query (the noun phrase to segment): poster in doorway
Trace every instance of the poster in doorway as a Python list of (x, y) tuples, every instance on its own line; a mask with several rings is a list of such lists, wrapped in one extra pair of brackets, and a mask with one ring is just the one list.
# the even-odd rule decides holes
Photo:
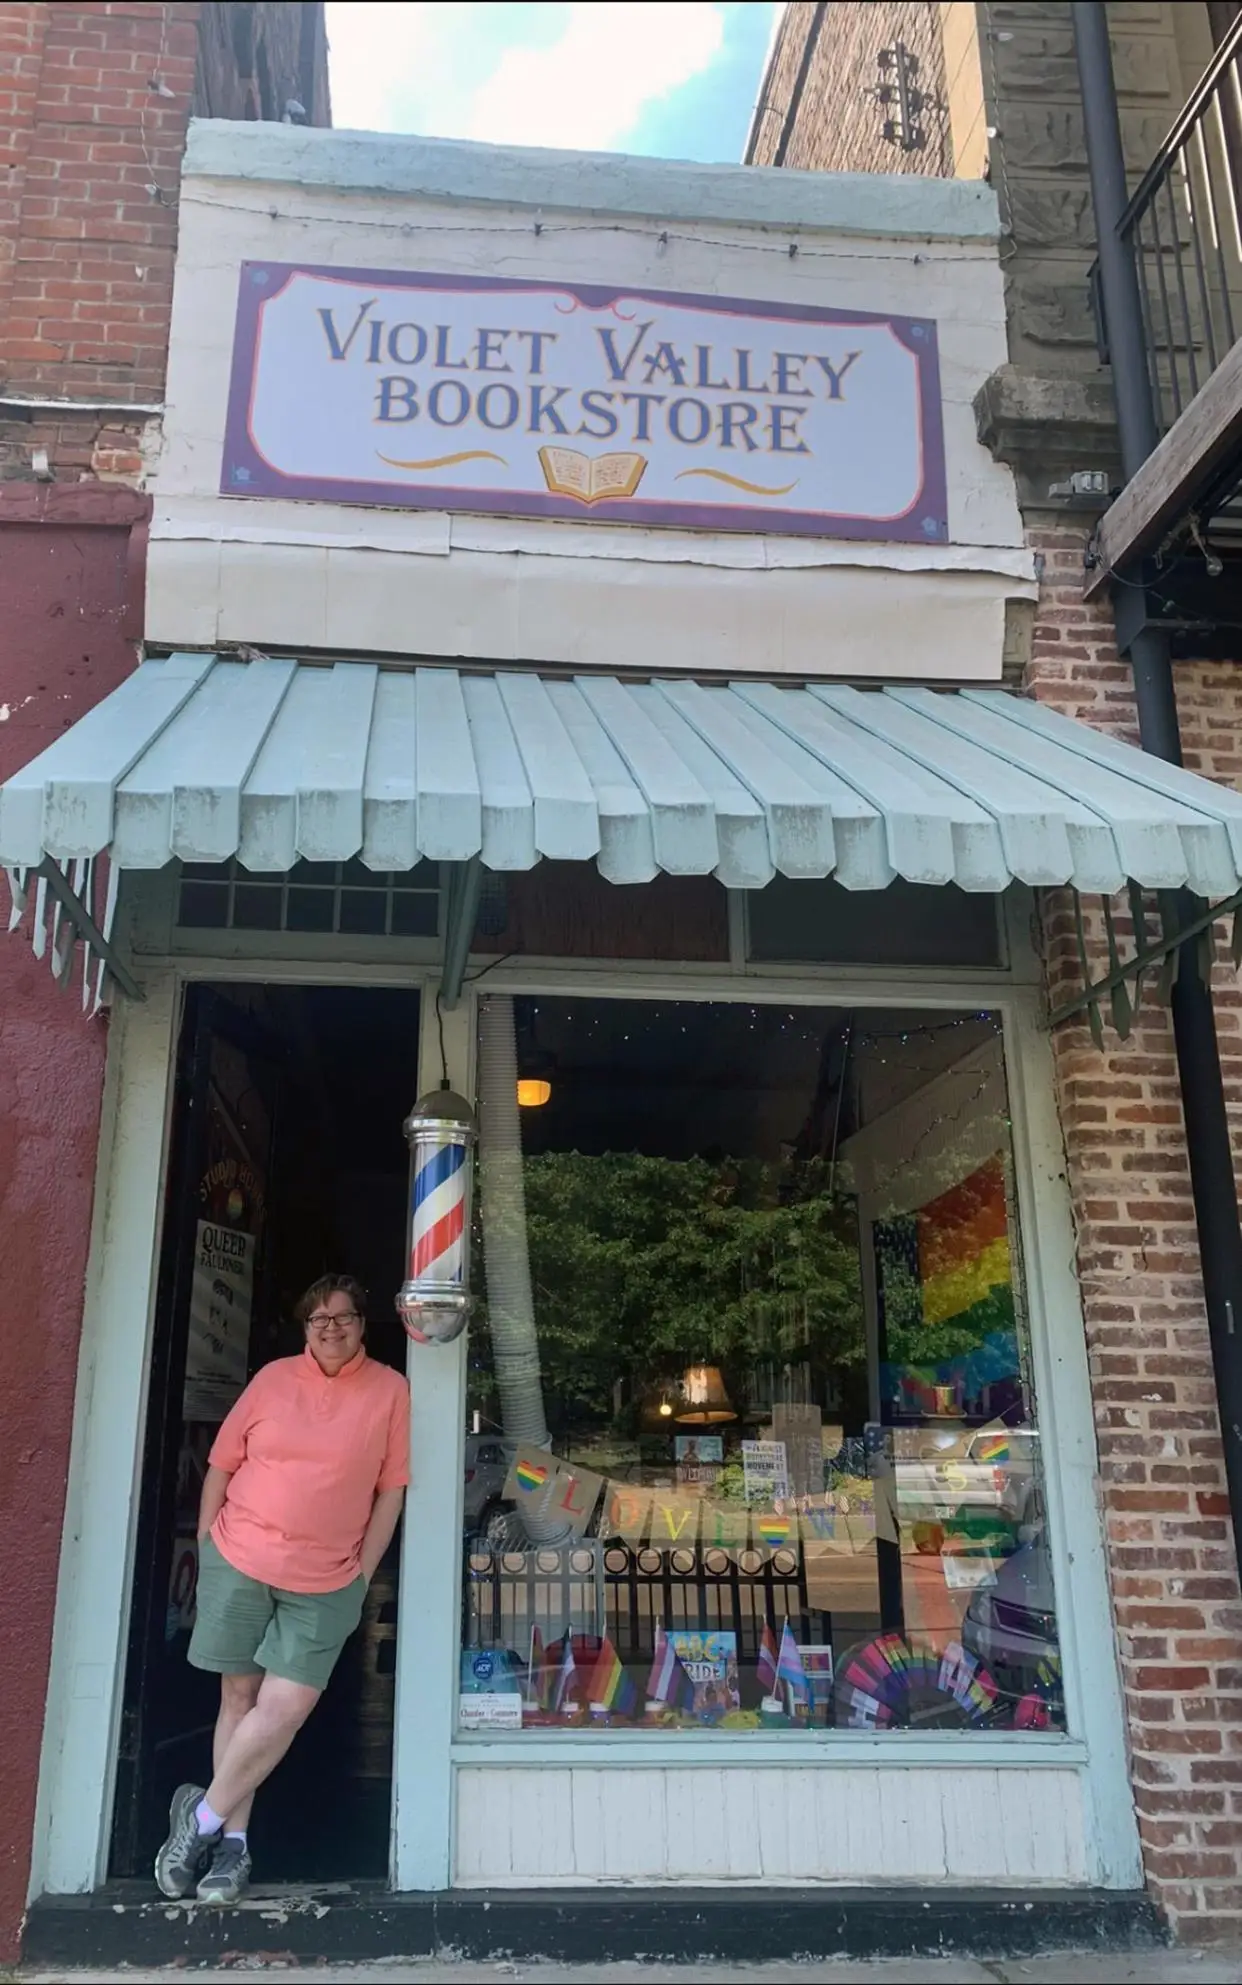
[(212, 1220), (197, 1222), (191, 1294), (183, 1414), (185, 1421), (219, 1423), (243, 1391), (246, 1381), (253, 1301), (255, 1236)]

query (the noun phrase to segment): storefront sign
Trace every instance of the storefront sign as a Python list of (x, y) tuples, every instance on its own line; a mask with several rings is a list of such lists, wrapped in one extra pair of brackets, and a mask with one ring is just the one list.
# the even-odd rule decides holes
[(882, 314), (704, 296), (394, 271), (366, 271), (248, 262), (242, 268), (221, 488), (223, 493), (703, 529), (937, 543), (948, 537), (936, 325)]
[(221, 1422), (245, 1386), (252, 1310), (255, 1245), (254, 1235), (214, 1220), (197, 1222), (191, 1294), (183, 1414), (186, 1421)]

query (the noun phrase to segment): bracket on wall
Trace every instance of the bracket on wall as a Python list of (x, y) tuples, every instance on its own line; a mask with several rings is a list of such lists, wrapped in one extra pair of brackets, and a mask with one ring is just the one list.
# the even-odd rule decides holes
[(1192, 959), (1205, 983), (1209, 984), (1215, 956), (1213, 925), (1232, 914), (1231, 953), (1235, 969), (1242, 968), (1242, 891), (1205, 907), (1184, 922), (1174, 914), (1179, 892), (1159, 892), (1158, 937), (1148, 942), (1148, 916), (1143, 891), (1131, 882), (1128, 886), (1129, 913), (1135, 949), (1129, 960), (1121, 958), (1114, 915), (1109, 898), (1101, 899), (1110, 970), (1102, 979), (1091, 981), (1081, 895), (1073, 890), (1077, 946), (1084, 982), (1083, 991), (1051, 1012), (1048, 1023), (1050, 1029), (1085, 1011), (1096, 1047), (1104, 1048), (1103, 1005), (1106, 1000), (1114, 1029), (1122, 1040), (1128, 1039), (1142, 996), (1144, 979), (1151, 975), (1161, 1004), (1168, 1004), (1180, 956)]
[(483, 880), (481, 859), (477, 856), (464, 863), (445, 863), (441, 871), (445, 910), (444, 919), (444, 954), (441, 975), (440, 998), (443, 1009), (453, 1011), (460, 1000), (467, 960), (477, 921)]
[(74, 859), (71, 875), (54, 859), (48, 856), (34, 869), (5, 869), (11, 901), (8, 932), (19, 932), (30, 910), (29, 942), (37, 960), (49, 956), (53, 977), (62, 989), (70, 984), (75, 946), (80, 942), (83, 948), (83, 1006), (96, 1014), (104, 1003), (105, 988), (113, 984), (132, 1001), (145, 1002), (145, 994), (119, 957), (110, 937), (116, 910), (119, 871), (108, 866), (101, 916), (95, 914), (96, 895), (100, 888), (100, 866), (94, 859)]

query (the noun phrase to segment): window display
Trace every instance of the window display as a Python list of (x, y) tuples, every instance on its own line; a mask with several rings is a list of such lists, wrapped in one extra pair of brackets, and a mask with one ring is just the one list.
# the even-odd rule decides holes
[(737, 1731), (1063, 1729), (1064, 1715), (999, 1019), (987, 1013), (491, 995), (480, 1004), (478, 1188), (474, 1214), (481, 1287), (470, 1333), (463, 1590), (461, 1730)]

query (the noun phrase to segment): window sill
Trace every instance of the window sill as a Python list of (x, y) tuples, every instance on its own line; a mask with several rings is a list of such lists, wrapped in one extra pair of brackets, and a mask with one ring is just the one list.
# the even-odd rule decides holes
[(1084, 1741), (1058, 1733), (914, 1732), (829, 1731), (774, 1737), (762, 1731), (707, 1734), (623, 1732), (606, 1737), (587, 1731), (523, 1737), (483, 1733), (458, 1735), (450, 1750), (456, 1765), (491, 1766), (716, 1766), (744, 1764), (765, 1768), (845, 1765), (875, 1767), (888, 1764), (898, 1767), (959, 1765), (995, 1769), (1005, 1765), (1076, 1768), (1088, 1762), (1088, 1747)]

